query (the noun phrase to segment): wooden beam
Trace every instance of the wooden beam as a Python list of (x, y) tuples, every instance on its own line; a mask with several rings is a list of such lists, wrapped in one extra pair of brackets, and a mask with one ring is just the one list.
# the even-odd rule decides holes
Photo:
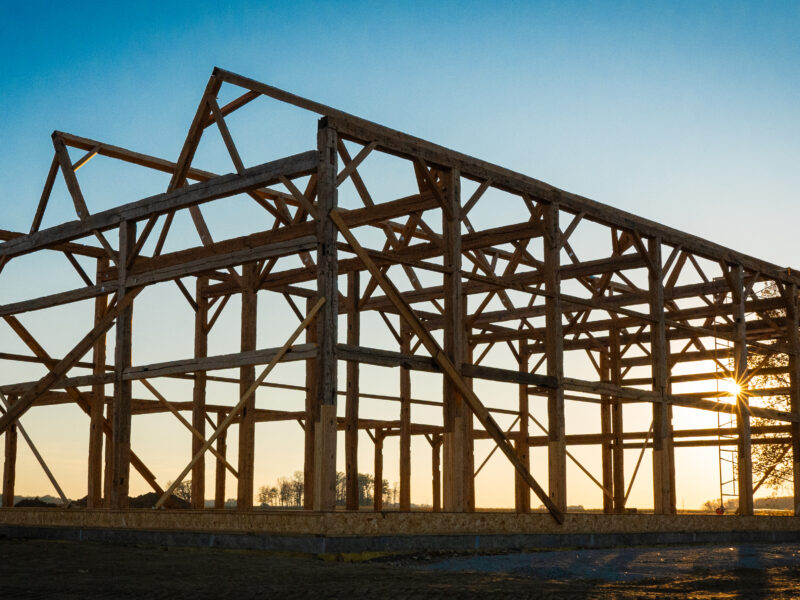
[(13, 257), (91, 235), (93, 231), (104, 231), (118, 227), (125, 221), (136, 221), (206, 202), (248, 191), (277, 181), (280, 175), (295, 177), (308, 174), (314, 170), (318, 161), (318, 153), (312, 151), (288, 157), (246, 169), (240, 174), (230, 174), (147, 198), (94, 214), (81, 221), (73, 221), (37, 232), (27, 236), (10, 240), (0, 245), (0, 256)]
[[(345, 454), (346, 476), (346, 509), (351, 510), (359, 510), (358, 459), (358, 424), (359, 402), (359, 365), (357, 361), (349, 360), (346, 367), (346, 405)], [(349, 303), (347, 315), (347, 344), (358, 345), (360, 336), (360, 312), (358, 308), (358, 301), (360, 293), (359, 273), (355, 271), (347, 274)]]
[[(254, 416), (256, 397), (255, 390), (243, 405), (239, 424), (238, 447), (238, 468), (239, 474), (237, 492), (237, 510), (242, 511), (251, 510), (253, 506), (254, 484), (254, 465), (255, 423)], [(244, 288), (242, 292), (241, 323), (241, 351), (245, 352), (255, 350), (257, 341), (257, 292), (255, 288), (259, 275), (256, 262), (242, 266), (242, 277)], [(240, 370), (240, 397), (250, 388), (255, 380), (255, 370), (253, 366), (242, 366)]]
[[(443, 189), (442, 195), (443, 265), (446, 271), (443, 277), (445, 321), (443, 339), (443, 351), (457, 372), (465, 361), (467, 348), (465, 314), (466, 303), (461, 288), (461, 260), (462, 256), (460, 206), (460, 173), (450, 170), (441, 174)], [(472, 417), (456, 385), (448, 378), (443, 379), (443, 417), (444, 429), (443, 452), (443, 502), (444, 510), (450, 512), (467, 512), (470, 503), (473, 474), (470, 466), (471, 440), (469, 433)], [(431, 177), (429, 170), (423, 165), (422, 169), (426, 174), (427, 186), (439, 186)]]
[[(13, 507), (16, 476), (16, 464), (18, 440), (17, 427), (16, 420), (5, 430), (4, 441), (4, 466), (3, 470), (2, 503), (2, 507)], [(16, 400), (12, 398), (12, 407)]]
[[(800, 416), (800, 307), (798, 307), (798, 285), (791, 284), (784, 289), (784, 300), (786, 304), (786, 333), (788, 345), (795, 351), (789, 355), (790, 405), (791, 412)], [(800, 516), (800, 423), (791, 423), (791, 437), (794, 509), (794, 516)]]
[(545, 290), (547, 294), (545, 301), (545, 317), (547, 330), (545, 340), (547, 375), (556, 380), (556, 387), (548, 389), (548, 426), (549, 432), (548, 461), (549, 495), (555, 507), (562, 512), (566, 510), (567, 500), (564, 392), (561, 384), (563, 377), (563, 328), (560, 283), (560, 267), (561, 237), (559, 223), (559, 205), (554, 203), (544, 207), (545, 234), (544, 239), (544, 260)]
[[(529, 434), (529, 404), (528, 385), (520, 383), (518, 389), (518, 404), (519, 412), (517, 416), (519, 423), (518, 436), (515, 441), (515, 449), (520, 460), (530, 471), (530, 447), (527, 441)], [(515, 472), (514, 484), (515, 494), (515, 510), (519, 513), (530, 513), (530, 488), (520, 476)], [(528, 373), (530, 356), (525, 343), (520, 341), (518, 352), (518, 368), (520, 372)], [(498, 446), (494, 446), (493, 452)]]
[[(648, 239), (648, 250), (652, 267), (648, 273), (650, 296), (650, 314), (652, 321), (650, 326), (651, 364), (653, 380), (653, 391), (665, 398), (669, 392), (669, 372), (668, 359), (669, 349), (667, 344), (665, 323), (661, 247), (661, 239)], [(676, 510), (671, 503), (671, 472), (674, 467), (674, 460), (669, 437), (671, 428), (667, 401), (653, 404), (653, 479), (654, 509), (656, 514), (674, 514)]]
[[(312, 356), (305, 361), (305, 401), (304, 424), (304, 492), (303, 500), (305, 510), (312, 510), (314, 506), (315, 434), (315, 425), (318, 420), (317, 389), (318, 373), (317, 326), (314, 321), (305, 331), (306, 344), (313, 344), (315, 350)], [(306, 298), (306, 315), (311, 314), (316, 301), (311, 298)]]
[(382, 429), (376, 429), (374, 437), (374, 486), (373, 493), (374, 509), (377, 513), (383, 510), (383, 452), (384, 433)]
[[(408, 512), (411, 508), (411, 373), (409, 368), (401, 366), (400, 371), (400, 458), (399, 471), (400, 475), (399, 510)], [(406, 355), (411, 354), (411, 345), (412, 333), (406, 322), (400, 321), (400, 353)]]
[(329, 215), (337, 208), (337, 133), (322, 119), (319, 124), (318, 135), (318, 149), (320, 158), (317, 175), (317, 185), (319, 216), (317, 223), (317, 295), (328, 300), (322, 309), (317, 320), (318, 352), (317, 410), (315, 428), (314, 510), (331, 511), (335, 509), (336, 455), (337, 435), (336, 431), (337, 391), (337, 356), (336, 352), (338, 304), (336, 228)]
[[(191, 424), (193, 431), (191, 450), (193, 456), (197, 453), (205, 440), (206, 414), (206, 390), (207, 376), (205, 371), (199, 371), (194, 374), (192, 420)], [(194, 327), (194, 358), (200, 358), (208, 357), (208, 299), (203, 296), (203, 290), (208, 284), (208, 277), (198, 277), (196, 281), (196, 288), (194, 300), (196, 304)], [(205, 508), (205, 462), (203, 457), (195, 465), (192, 472), (192, 485), (191, 500), (193, 508), (201, 510)]]
[[(103, 454), (104, 432), (103, 433), (104, 388), (103, 384), (95, 384), (92, 389), (93, 397), (90, 404), (91, 408), (89, 433), (87, 487), (87, 508), (98, 508), (102, 506), (103, 486)], [(93, 375), (105, 375), (106, 361), (106, 334), (102, 334), (96, 341), (93, 348)], [(94, 324), (98, 324), (107, 310), (108, 300), (106, 296), (98, 296), (95, 300)], [(96, 276), (99, 281), (102, 271), (109, 265), (106, 258), (97, 259)]]
[[(114, 386), (114, 400), (112, 406), (112, 473), (111, 509), (124, 509), (128, 508), (130, 467), (130, 451), (132, 416), (131, 410), (132, 384), (130, 380), (125, 380), (123, 376), (125, 369), (131, 367), (132, 357), (132, 331), (133, 303), (131, 302), (119, 315), (116, 326)], [(119, 306), (132, 292), (127, 279), (127, 270), (128, 258), (136, 242), (136, 224), (132, 221), (125, 221), (120, 225), (117, 297)]]
[[(225, 507), (226, 473), (224, 459), (226, 458), (227, 448), (227, 431), (225, 428), (217, 438), (216, 443), (217, 458), (215, 472), (215, 488), (214, 505), (215, 509), (222, 509)], [(216, 428), (218, 430), (224, 417), (222, 412), (217, 412), (217, 419)]]
[[(750, 414), (748, 397), (742, 389), (736, 398), (736, 418), (738, 435), (737, 454), (737, 464), (739, 503), (738, 513), (742, 515), (752, 515), (754, 510), (753, 499), (752, 457), (750, 429)], [(744, 303), (746, 297), (743, 270), (742, 265), (732, 265), (726, 275), (731, 289), (733, 304), (733, 316), (736, 338), (734, 345), (734, 371), (735, 381), (744, 383), (748, 367), (748, 353), (746, 319)]]

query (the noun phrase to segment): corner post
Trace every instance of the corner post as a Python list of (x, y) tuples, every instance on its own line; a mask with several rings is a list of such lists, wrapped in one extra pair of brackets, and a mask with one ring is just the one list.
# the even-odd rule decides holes
[[(446, 272), (443, 277), (445, 319), (443, 347), (445, 353), (459, 371), (466, 358), (467, 346), (464, 304), (461, 275), (461, 238), (460, 173), (456, 168), (440, 172), (443, 182), (443, 257)], [(472, 447), (471, 430), (472, 415), (455, 387), (448, 378), (444, 378), (443, 386), (444, 456), (444, 509), (449, 512), (465, 512), (469, 510), (472, 477), (470, 456)]]
[[(736, 398), (737, 446), (737, 459), (739, 507), (738, 514), (743, 515), (754, 515), (753, 495), (752, 462), (751, 445), (751, 432), (748, 397), (745, 390), (741, 389)], [(744, 274), (742, 265), (733, 265), (730, 270), (730, 284), (732, 295), (735, 338), (734, 345), (734, 375), (737, 382), (743, 382), (747, 372), (747, 363), (748, 357), (745, 306)]]
[(651, 361), (653, 388), (661, 397), (660, 401), (653, 404), (653, 476), (654, 510), (655, 514), (672, 514), (676, 512), (672, 500), (673, 495), (671, 490), (673, 478), (672, 473), (674, 466), (673, 450), (670, 438), (671, 428), (669, 406), (667, 400), (669, 385), (668, 349), (666, 334), (661, 246), (661, 238), (648, 239), (648, 252), (650, 267), (648, 271), (651, 325)]
[[(785, 298), (787, 319), (786, 324), (787, 341), (790, 349), (789, 360), (790, 394), (790, 412), (796, 416), (800, 415), (800, 310), (798, 306), (798, 285), (793, 283), (786, 286)], [(792, 421), (791, 426), (792, 460), (793, 482), (794, 516), (800, 516), (800, 423)]]
[(317, 288), (319, 297), (327, 299), (317, 316), (318, 353), (317, 410), (315, 429), (314, 509), (320, 511), (331, 511), (335, 509), (337, 424), (337, 357), (336, 352), (338, 308), (338, 297), (337, 230), (328, 213), (337, 207), (337, 131), (327, 125), (327, 118), (319, 121), (318, 148), (320, 155), (317, 177), (318, 207), (317, 240)]
[(548, 458), (549, 494), (556, 507), (563, 512), (567, 509), (566, 451), (563, 379), (563, 333), (562, 308), (560, 294), (560, 269), (561, 235), (559, 224), (559, 203), (550, 203), (544, 207), (544, 279), (547, 296), (545, 302), (545, 317), (546, 323), (545, 346), (547, 357), (547, 375), (555, 379), (557, 386), (548, 390)]

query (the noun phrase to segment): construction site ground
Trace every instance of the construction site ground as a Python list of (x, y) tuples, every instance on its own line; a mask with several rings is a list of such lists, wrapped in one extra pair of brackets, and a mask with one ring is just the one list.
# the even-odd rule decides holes
[(759, 544), (728, 546), (674, 546), (552, 551), (498, 554), (451, 554), (391, 556), (338, 556), (316, 557), (235, 550), (107, 545), (61, 541), (0, 539), (0, 597), (12, 599), (67, 598), (227, 599), (272, 598), (511, 598), (800, 598), (800, 544)]

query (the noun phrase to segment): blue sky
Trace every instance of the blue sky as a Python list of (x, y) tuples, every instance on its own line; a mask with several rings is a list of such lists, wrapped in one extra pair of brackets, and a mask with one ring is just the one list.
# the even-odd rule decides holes
[[(27, 231), (52, 154), (50, 132), (59, 129), (175, 160), (211, 68), (220, 66), (525, 173), (567, 189), (784, 265), (800, 265), (796, 228), (800, 179), (800, 4), (791, 2), (584, 2), (291, 3), (265, 2), (172, 2), (28, 4), (0, 2), (0, 168), (4, 183), (0, 228)], [(138, 182), (122, 187), (86, 169), (92, 210), (141, 196)], [(294, 144), (279, 120), (254, 126), (263, 135), (242, 148), (255, 161), (269, 144)], [(49, 219), (74, 218), (55, 205)], [(687, 496), (687, 507), (707, 498)], [(198, 159), (220, 159), (212, 150)], [(0, 278), (0, 299), (9, 293)]]

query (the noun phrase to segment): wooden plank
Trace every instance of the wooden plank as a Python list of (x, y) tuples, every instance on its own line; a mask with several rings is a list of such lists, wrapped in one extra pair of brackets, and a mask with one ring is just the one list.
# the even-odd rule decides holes
[[(103, 446), (104, 438), (103, 425), (104, 417), (103, 413), (105, 392), (103, 385), (98, 383), (92, 387), (93, 397), (90, 404), (91, 408), (90, 418), (87, 475), (87, 508), (98, 508), (102, 506), (103, 486)], [(106, 366), (106, 334), (102, 334), (96, 341), (93, 348), (93, 375), (104, 375)], [(100, 296), (95, 299), (95, 308), (94, 324), (98, 325), (106, 310), (108, 301), (106, 296)], [(101, 274), (108, 264), (107, 258), (97, 259), (96, 276), (98, 280)]]
[[(132, 385), (130, 380), (125, 380), (123, 376), (125, 370), (132, 365), (132, 331), (133, 303), (131, 302), (119, 315), (116, 325), (116, 333), (114, 369), (114, 398), (112, 406), (112, 474), (111, 509), (124, 509), (128, 507), (130, 476), (130, 451), (132, 416), (131, 409)], [(131, 293), (127, 278), (127, 270), (128, 258), (136, 243), (136, 224), (132, 221), (126, 221), (120, 224), (117, 298), (119, 303), (124, 302)]]
[[(253, 506), (254, 484), (254, 464), (255, 424), (254, 416), (256, 397), (255, 390), (243, 405), (239, 424), (238, 445), (238, 465), (237, 510), (242, 511), (251, 510)], [(250, 263), (242, 266), (242, 278), (244, 286), (241, 295), (242, 299), (241, 314), (241, 352), (255, 351), (257, 340), (257, 292), (255, 287), (259, 274), (256, 263)], [(250, 388), (255, 380), (255, 370), (253, 366), (241, 366), (240, 371), (240, 397)]]
[(559, 523), (563, 523), (563, 515), (553, 503), (541, 487), (533, 478), (525, 467), (519, 462), (509, 441), (486, 408), (460, 375), (437, 342), (427, 331), (393, 285), (373, 262), (357, 241), (337, 211), (333, 210), (328, 215), (376, 280), (387, 296), (391, 299), (401, 316), (408, 324), (437, 362), (447, 377), (457, 385), (459, 391), (477, 418), (492, 437), (515, 468), (522, 473), (526, 481), (550, 512), (554, 519)]
[[(205, 440), (206, 414), (206, 394), (207, 376), (205, 371), (199, 371), (194, 374), (192, 404), (192, 423), (193, 433), (191, 450), (193, 456), (197, 453)], [(208, 356), (208, 299), (204, 297), (203, 291), (208, 282), (208, 277), (198, 277), (196, 281), (196, 288), (194, 300), (196, 304), (194, 327), (194, 358), (204, 358)], [(205, 462), (203, 457), (195, 465), (192, 471), (192, 483), (191, 500), (193, 508), (201, 510), (205, 508)]]
[(320, 120), (318, 132), (318, 147), (320, 158), (317, 175), (318, 210), (319, 218), (317, 222), (317, 295), (328, 300), (317, 318), (318, 353), (317, 407), (315, 434), (314, 509), (320, 511), (333, 511), (335, 506), (337, 424), (336, 414), (337, 406), (337, 356), (336, 351), (339, 290), (337, 283), (338, 272), (336, 238), (336, 228), (329, 215), (337, 207), (337, 133)]
[[(400, 460), (399, 471), (400, 477), (399, 488), (399, 510), (408, 512), (411, 508), (411, 383), (411, 373), (409, 368), (401, 366), (400, 371)], [(400, 353), (406, 355), (411, 354), (411, 345), (412, 333), (405, 321), (400, 322)]]
[(115, 228), (125, 221), (136, 221), (206, 202), (230, 196), (276, 182), (280, 175), (295, 177), (312, 173), (318, 161), (318, 152), (310, 151), (249, 168), (238, 174), (230, 174), (147, 198), (94, 214), (82, 221), (72, 221), (0, 244), (0, 256), (17, 256), (91, 235), (93, 231), (104, 231)]
[[(358, 424), (359, 402), (359, 362), (351, 360), (346, 362), (346, 395), (345, 464), (346, 486), (346, 510), (359, 510), (358, 457)], [(360, 312), (357, 307), (360, 293), (359, 273), (355, 271), (347, 274), (349, 303), (347, 315), (347, 344), (358, 345), (360, 336)]]
[(566, 511), (567, 501), (565, 426), (564, 401), (564, 392), (561, 382), (563, 378), (563, 330), (560, 283), (560, 267), (561, 237), (559, 223), (559, 205), (554, 203), (544, 207), (543, 219), (545, 224), (544, 249), (545, 290), (547, 294), (545, 301), (545, 318), (547, 330), (545, 340), (547, 375), (555, 380), (557, 386), (548, 389), (548, 428), (549, 432), (548, 461), (549, 495), (555, 507), (562, 512)]

